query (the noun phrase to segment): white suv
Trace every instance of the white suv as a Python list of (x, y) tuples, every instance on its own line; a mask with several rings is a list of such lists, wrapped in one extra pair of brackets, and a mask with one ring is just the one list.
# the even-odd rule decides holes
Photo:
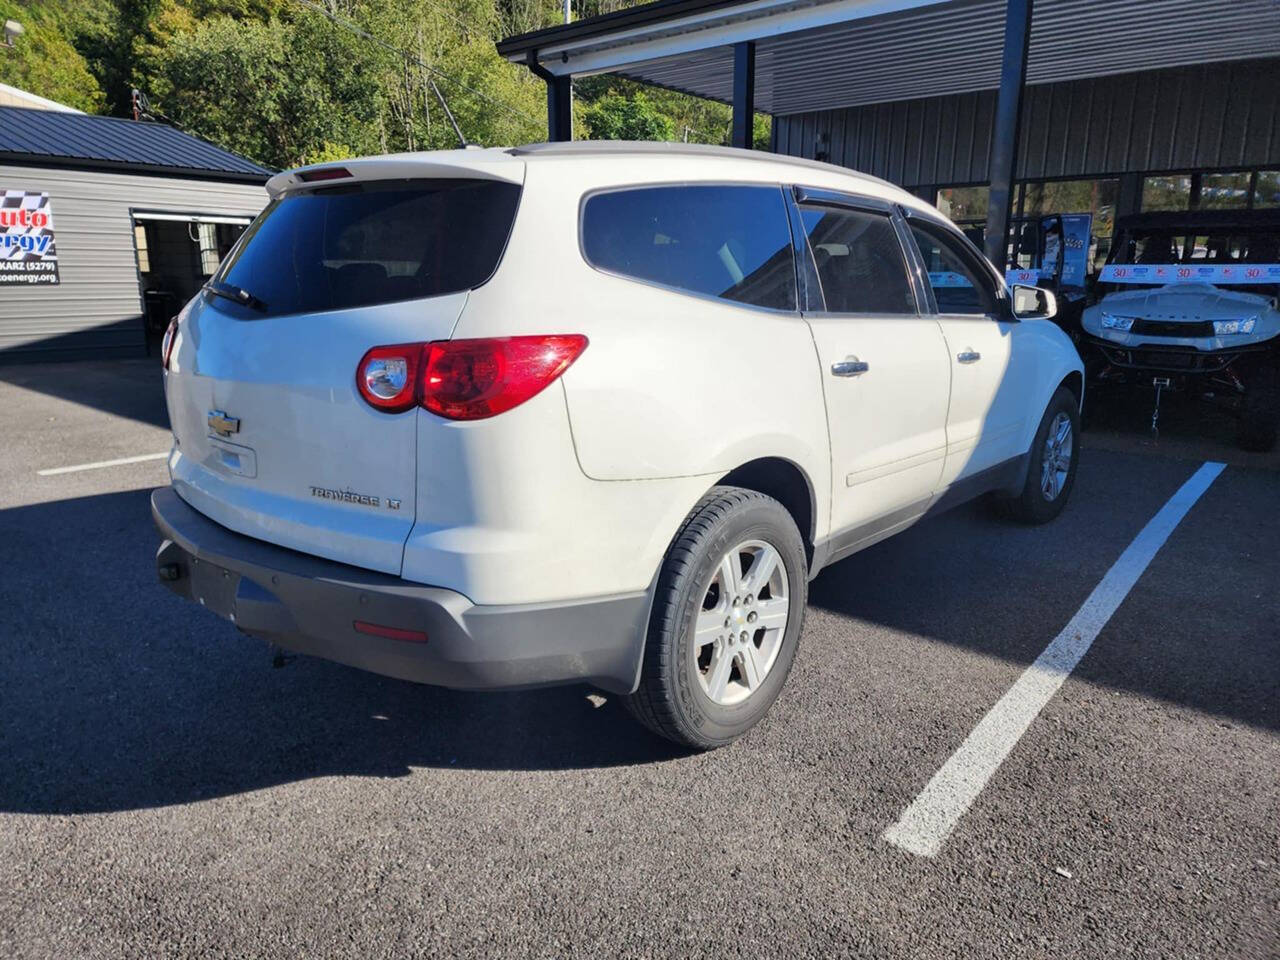
[(1051, 321), (1052, 296), (1034, 288), (1007, 290), (997, 273), (938, 211), (890, 184), (829, 165), (728, 149), (616, 143), (576, 143), (368, 158), (280, 173), (267, 184), (272, 200), (201, 293), (173, 320), (164, 345), (172, 486), (153, 493), (160, 577), (169, 587), (272, 643), (395, 677), (459, 688), (494, 689), (585, 682), (619, 695), (657, 733), (702, 749), (730, 743), (762, 718), (786, 680), (801, 634), (808, 582), (820, 569), (945, 507), (991, 490), (1005, 495), (1018, 517), (1042, 523), (1059, 513), (1075, 479), (1082, 368), (1071, 342)]

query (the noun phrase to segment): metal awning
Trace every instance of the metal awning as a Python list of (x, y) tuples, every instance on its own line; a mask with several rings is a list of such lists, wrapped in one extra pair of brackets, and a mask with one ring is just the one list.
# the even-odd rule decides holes
[[(524, 64), (531, 55), (548, 74), (580, 76), (608, 72), (726, 102), (732, 102), (734, 43), (755, 41), (755, 109), (779, 115), (998, 88), (1007, 0), (660, 0), (628, 10), (511, 38), (498, 44), (499, 54)], [(1035, 0), (1026, 81), (1031, 84), (1113, 75), (1141, 70), (1272, 56), (1280, 49), (1280, 2), (1267, 0)]]
[[(1176, 67), (1273, 57), (1280, 48), (1280, 0), (939, 0), (658, 0), (647, 5), (503, 40), (497, 47), (502, 57), (525, 64), (547, 83), (549, 140), (572, 139), (571, 77), (609, 72), (733, 104), (732, 145), (750, 148), (755, 111), (781, 116), (998, 89), (991, 129), (988, 170), (990, 186), (985, 248), (993, 263), (1004, 262), (1023, 93), (1028, 85), (1082, 80)], [(1178, 104), (1135, 103), (1133, 110), (1153, 117)]]

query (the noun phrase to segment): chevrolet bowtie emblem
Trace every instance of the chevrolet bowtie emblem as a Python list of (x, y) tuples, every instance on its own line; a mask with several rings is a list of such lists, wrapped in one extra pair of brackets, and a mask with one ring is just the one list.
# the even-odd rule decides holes
[(225, 437), (238, 432), (240, 427), (240, 422), (238, 418), (230, 417), (222, 410), (213, 410), (208, 413), (207, 423), (210, 429), (219, 435)]

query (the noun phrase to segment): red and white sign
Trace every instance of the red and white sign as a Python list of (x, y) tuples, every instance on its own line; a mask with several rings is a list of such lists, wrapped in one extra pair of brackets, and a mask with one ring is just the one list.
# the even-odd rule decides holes
[(55, 285), (59, 283), (59, 277), (52, 212), (48, 194), (16, 190), (0, 190), (0, 285), (36, 284), (41, 285)]
[(1109, 264), (1104, 266), (1099, 276), (1100, 281), (1125, 284), (1165, 284), (1185, 282), (1194, 282), (1221, 285), (1253, 285), (1280, 284), (1280, 263), (1270, 264), (1235, 263), (1185, 263), (1181, 264)]

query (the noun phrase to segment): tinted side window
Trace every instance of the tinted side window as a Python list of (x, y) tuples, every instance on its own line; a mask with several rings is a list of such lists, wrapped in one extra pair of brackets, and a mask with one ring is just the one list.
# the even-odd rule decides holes
[(991, 279), (968, 257), (959, 253), (957, 241), (918, 223), (910, 221), (911, 231), (920, 250), (940, 313), (975, 314), (994, 314), (998, 309)]
[[(477, 287), (495, 271), (513, 223), (520, 193), (518, 185), (479, 180), (397, 180), (332, 187), (287, 196), (272, 203), (247, 231), (240, 245), (225, 262), (217, 279), (245, 289), (264, 303), (268, 316), (338, 309), (435, 296)], [(220, 299), (218, 309), (246, 310)]]
[(917, 306), (896, 230), (887, 215), (844, 209), (802, 208), (801, 217), (815, 264), (827, 312), (916, 315)]
[(787, 214), (781, 187), (692, 185), (648, 187), (612, 191), (588, 197), (583, 213), (582, 244), (587, 261), (597, 268), (695, 293), (763, 307), (793, 310), (796, 306), (796, 282)]

